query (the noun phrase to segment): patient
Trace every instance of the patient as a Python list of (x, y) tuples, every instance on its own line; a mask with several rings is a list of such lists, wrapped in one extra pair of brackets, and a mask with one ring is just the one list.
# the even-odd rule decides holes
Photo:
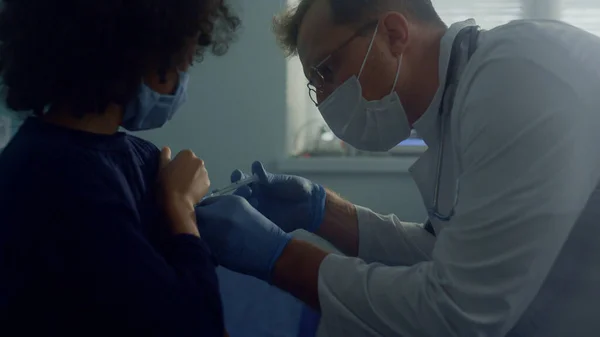
[(239, 22), (220, 0), (114, 0), (92, 1), (70, 0), (5, 0), (0, 8), (0, 72), (6, 106), (27, 119), (0, 156), (0, 336), (225, 336), (215, 263), (197, 230), (193, 207), (209, 190), (209, 181), (203, 162), (190, 151), (183, 151), (172, 159), (168, 148), (161, 152), (149, 142), (118, 131), (119, 125), (133, 131), (157, 128), (165, 124), (185, 100), (189, 65), (207, 48), (218, 54), (224, 52)]

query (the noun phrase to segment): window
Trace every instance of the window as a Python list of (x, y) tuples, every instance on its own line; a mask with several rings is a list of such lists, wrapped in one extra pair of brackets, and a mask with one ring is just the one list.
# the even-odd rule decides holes
[[(288, 104), (290, 108), (290, 130), (295, 130), (292, 143), (291, 150), (294, 154), (303, 156), (362, 155), (376, 155), (355, 150), (335, 137), (327, 127), (317, 109), (308, 97), (305, 84), (305, 80), (300, 63), (297, 58), (291, 58), (288, 64)], [(484, 29), (488, 29), (522, 17), (522, 11), (521, 0), (431, 0), (441, 18), (448, 25), (471, 18), (475, 18), (477, 23)], [(401, 143), (388, 154), (399, 155), (419, 153), (423, 151), (426, 146), (414, 131), (408, 140)], [(290, 0), (291, 5), (295, 4), (299, 0)]]
[(474, 18), (479, 26), (484, 29), (490, 29), (494, 27), (522, 17), (522, 9), (521, 0), (474, 0), (470, 1), (466, 0), (432, 0), (433, 5), (444, 22), (449, 25), (455, 22), (462, 21), (470, 18)]
[(600, 1), (596, 0), (563, 0), (561, 14), (561, 20), (568, 23), (588, 31), (596, 35), (600, 36)]

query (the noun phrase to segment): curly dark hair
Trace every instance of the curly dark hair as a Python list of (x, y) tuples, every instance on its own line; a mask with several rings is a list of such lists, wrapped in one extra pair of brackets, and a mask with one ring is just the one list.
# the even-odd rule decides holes
[(196, 39), (196, 60), (201, 62), (204, 50), (209, 49), (217, 56), (226, 52), (240, 23), (240, 19), (231, 14), (228, 6), (220, 0), (3, 0), (0, 10), (0, 75), (2, 79), (2, 92), (7, 106), (16, 112), (42, 114), (47, 108), (65, 103), (76, 116), (92, 112), (102, 113), (110, 103), (124, 105), (136, 95), (143, 77), (156, 70), (163, 78), (166, 71), (186, 62), (192, 62), (189, 48), (191, 39)]

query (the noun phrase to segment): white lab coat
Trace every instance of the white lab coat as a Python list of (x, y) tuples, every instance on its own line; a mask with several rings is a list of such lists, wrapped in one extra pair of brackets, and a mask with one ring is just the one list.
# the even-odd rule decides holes
[[(458, 86), (452, 111), (447, 116), (440, 191), (440, 212), (448, 215), (457, 196), (455, 215), (446, 223), (432, 219), (436, 237), (423, 230), (422, 225), (403, 222), (393, 215), (384, 216), (357, 206), (359, 222), (359, 258), (329, 255), (319, 269), (319, 296), (322, 314), (318, 336), (342, 337), (392, 336), (468, 337), (472, 336), (573, 337), (600, 335), (600, 191), (600, 52), (600, 39), (563, 23), (547, 21), (516, 21), (480, 34), (477, 50), (465, 68)], [(410, 170), (428, 209), (432, 206), (441, 123), (438, 111), (440, 96), (438, 92), (431, 107), (414, 126), (430, 147)], [(440, 60), (440, 77), (443, 84), (452, 42), (458, 30), (469, 23), (460, 23), (452, 26), (443, 39)]]

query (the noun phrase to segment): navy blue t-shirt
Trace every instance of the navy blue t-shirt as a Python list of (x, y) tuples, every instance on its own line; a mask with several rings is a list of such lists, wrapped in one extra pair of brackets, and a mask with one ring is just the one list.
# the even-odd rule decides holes
[(100, 135), (67, 129), (45, 123), (33, 117), (27, 120), (0, 156), (0, 335), (63, 336), (224, 336), (224, 328), (222, 310), (214, 262), (206, 245), (201, 239), (190, 235), (172, 235), (157, 203), (155, 192), (159, 161), (159, 150), (149, 142), (127, 134)]

